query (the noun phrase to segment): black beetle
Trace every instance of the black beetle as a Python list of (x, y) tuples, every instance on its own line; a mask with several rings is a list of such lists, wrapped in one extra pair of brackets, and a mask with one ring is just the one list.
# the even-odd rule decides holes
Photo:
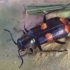
[[(21, 65), (19, 66), (21, 67), (23, 63), (23, 60), (21, 54), (20, 56), (20, 51), (25, 51), (28, 47), (32, 53), (33, 51), (33, 49), (32, 49), (34, 45), (37, 45), (40, 51), (43, 51), (41, 47), (41, 44), (49, 42), (53, 42), (53, 41), (60, 44), (65, 44), (65, 42), (58, 41), (58, 39), (65, 37), (67, 37), (68, 33), (69, 35), (70, 29), (70, 20), (68, 19), (66, 19), (58, 17), (52, 18), (48, 20), (46, 18), (47, 14), (51, 13), (52, 12), (59, 11), (59, 10), (55, 10), (53, 11), (52, 11), (44, 15), (43, 23), (42, 23), (39, 25), (33, 28), (32, 28), (29, 30), (26, 29), (24, 25), (25, 32), (24, 30), (22, 30), (24, 33), (24, 35), (18, 39), (17, 38), (17, 43), (15, 42), (10, 31), (6, 29), (4, 29), (4, 30), (9, 32), (13, 41), (18, 47), (18, 52), (20, 57), (22, 61)], [(59, 9), (61, 10), (65, 9), (69, 4), (67, 5), (62, 9)]]

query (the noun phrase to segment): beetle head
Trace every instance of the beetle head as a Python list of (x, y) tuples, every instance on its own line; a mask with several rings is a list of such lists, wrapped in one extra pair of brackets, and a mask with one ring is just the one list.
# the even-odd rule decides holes
[(25, 51), (26, 47), (25, 49), (24, 45), (20, 39), (17, 40), (17, 45), (19, 50)]
[(19, 49), (20, 50), (25, 51), (26, 48), (30, 48), (35, 44), (35, 40), (33, 38), (30, 34), (27, 33), (25, 34), (20, 38), (17, 40), (17, 45)]

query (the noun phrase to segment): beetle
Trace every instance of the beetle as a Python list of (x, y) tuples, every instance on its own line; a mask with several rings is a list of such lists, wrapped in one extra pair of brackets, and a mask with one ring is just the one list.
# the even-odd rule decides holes
[[(22, 66), (23, 62), (22, 56), (20, 54), (21, 51), (25, 51), (28, 47), (33, 54), (33, 48), (32, 50), (33, 46), (37, 45), (40, 51), (43, 51), (41, 47), (41, 45), (45, 43), (50, 42), (50, 43), (54, 41), (55, 42), (61, 44), (65, 44), (65, 42), (58, 41), (58, 39), (60, 39), (66, 37), (67, 37), (68, 33), (69, 35), (70, 29), (70, 19), (66, 19), (58, 17), (55, 17), (47, 20), (46, 18), (47, 14), (51, 13), (52, 12), (58, 11), (59, 10), (55, 10), (53, 11), (52, 11), (44, 15), (43, 19), (43, 23), (39, 24), (38, 26), (34, 27), (29, 30), (26, 29), (24, 24), (24, 30), (22, 30), (24, 34), (25, 35), (23, 35), (19, 38), (18, 38), (16, 43), (14, 40), (12, 34), (9, 30), (5, 29), (4, 30), (9, 32), (11, 36), (12, 40), (14, 43), (15, 44), (16, 44), (18, 48), (18, 52), (20, 59), (21, 57), (22, 62), (19, 68)], [(69, 4), (63, 8), (64, 10)], [(66, 50), (65, 50), (63, 51), (68, 51)]]

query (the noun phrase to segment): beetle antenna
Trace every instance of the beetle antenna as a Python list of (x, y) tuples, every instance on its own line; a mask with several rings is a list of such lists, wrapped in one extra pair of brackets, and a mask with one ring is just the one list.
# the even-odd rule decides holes
[(28, 31), (25, 27), (25, 22), (24, 24), (24, 28), (25, 32), (29, 32)]
[(26, 29), (25, 24), (27, 20), (27, 11), (26, 14), (24, 24), (24, 31), (27, 32), (25, 33), (30, 32)]
[(70, 4), (70, 3), (69, 3), (64, 7), (67, 8)]
[(20, 67), (19, 65), (19, 69), (23, 64), (23, 59), (21, 55), (20, 54), (20, 50), (18, 50), (18, 53), (21, 60), (22, 61)]
[(14, 40), (12, 34), (9, 30), (5, 29), (4, 30), (10, 33), (11, 37), (11, 38), (14, 43), (14, 44), (18, 45), (17, 44)]

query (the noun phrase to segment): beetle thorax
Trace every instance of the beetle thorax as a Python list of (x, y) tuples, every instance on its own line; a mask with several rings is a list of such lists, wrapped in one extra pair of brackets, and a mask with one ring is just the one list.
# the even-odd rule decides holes
[(27, 48), (33, 48), (35, 45), (35, 39), (31, 39), (25, 46)]

